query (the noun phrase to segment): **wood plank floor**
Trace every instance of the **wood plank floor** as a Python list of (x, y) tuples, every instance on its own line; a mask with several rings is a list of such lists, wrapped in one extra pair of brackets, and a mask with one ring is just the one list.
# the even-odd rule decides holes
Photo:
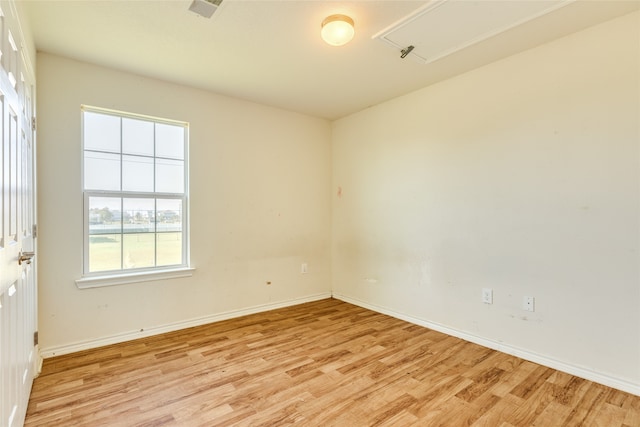
[(42, 374), (35, 380), (26, 420), (26, 427), (87, 426), (136, 427), (167, 426), (281, 426), (295, 424), (306, 426), (577, 426), (640, 427), (640, 397), (635, 396), (333, 299), (328, 299), (45, 360)]

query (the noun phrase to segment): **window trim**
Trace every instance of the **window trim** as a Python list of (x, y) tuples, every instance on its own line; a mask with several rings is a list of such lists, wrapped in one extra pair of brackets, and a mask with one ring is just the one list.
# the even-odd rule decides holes
[[(190, 266), (190, 241), (189, 178), (189, 122), (173, 120), (85, 105), (81, 105), (81, 187), (83, 216), (83, 234), (82, 277), (75, 282), (80, 289), (123, 284), (183, 277), (189, 277), (195, 269)], [(84, 112), (116, 116), (121, 119), (125, 118), (148, 121), (158, 123), (184, 127), (184, 193), (172, 193), (125, 191), (88, 190), (84, 189), (85, 169)], [(89, 267), (89, 215), (89, 197), (147, 198), (162, 199), (177, 199), (182, 201), (182, 252), (183, 256), (181, 264), (174, 265), (90, 272)], [(121, 135), (119, 156), (123, 156), (122, 143), (122, 133)], [(157, 236), (157, 229), (152, 233)], [(121, 229), (121, 236), (125, 234)], [(154, 156), (152, 158), (164, 158)]]
[(87, 289), (99, 287), (119, 285), (151, 281), (188, 277), (192, 277), (195, 267), (181, 267), (179, 268), (157, 268), (153, 271), (145, 271), (135, 270), (135, 272), (128, 272), (124, 274), (106, 274), (91, 276), (86, 276), (75, 281), (76, 285), (79, 289)]

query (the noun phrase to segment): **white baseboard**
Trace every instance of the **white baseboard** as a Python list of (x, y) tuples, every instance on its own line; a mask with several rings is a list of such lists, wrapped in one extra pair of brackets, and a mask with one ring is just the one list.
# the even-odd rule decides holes
[(564, 362), (503, 343), (484, 338), (436, 323), (407, 315), (379, 306), (370, 304), (361, 300), (337, 293), (333, 293), (333, 298), (384, 314), (449, 335), (492, 349), (536, 363), (585, 379), (636, 395), (640, 397), (640, 384), (636, 384), (598, 372)]
[(332, 293), (328, 292), (299, 298), (255, 306), (182, 321), (141, 330), (132, 331), (58, 346), (49, 347), (40, 349), (40, 356), (43, 358), (48, 358), (109, 345), (179, 330), (243, 316), (272, 310), (314, 301), (330, 298)]

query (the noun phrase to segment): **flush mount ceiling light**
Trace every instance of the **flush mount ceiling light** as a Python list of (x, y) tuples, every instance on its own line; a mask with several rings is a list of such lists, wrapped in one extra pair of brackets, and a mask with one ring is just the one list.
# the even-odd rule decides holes
[(354, 21), (349, 16), (338, 14), (327, 17), (322, 23), (321, 36), (324, 41), (330, 45), (335, 46), (340, 46), (346, 44), (353, 38), (355, 33), (354, 26)]

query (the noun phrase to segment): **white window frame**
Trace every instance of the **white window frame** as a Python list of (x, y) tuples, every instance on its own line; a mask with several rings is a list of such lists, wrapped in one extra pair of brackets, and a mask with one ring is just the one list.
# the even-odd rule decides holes
[[(87, 288), (191, 276), (194, 269), (190, 267), (189, 199), (189, 123), (185, 122), (89, 106), (81, 105), (81, 137), (82, 141), (81, 160), (81, 188), (83, 196), (83, 274), (81, 279), (75, 280), (78, 288)], [(184, 154), (183, 158), (184, 188), (184, 193), (166, 193), (126, 191), (85, 190), (85, 157), (84, 120), (85, 112), (115, 116), (121, 119), (127, 118), (184, 127)], [(137, 268), (125, 269), (121, 262), (121, 268), (116, 270), (89, 272), (89, 250), (90, 222), (89, 201), (90, 197), (114, 197), (123, 200), (127, 198), (178, 199), (182, 201), (182, 262), (178, 265)], [(121, 135), (120, 148), (120, 178), (122, 183), (122, 160), (123, 152)], [(123, 242), (125, 233), (121, 223), (120, 234)], [(156, 236), (158, 232), (157, 227), (152, 233)], [(153, 159), (162, 157), (156, 157), (154, 152)]]

